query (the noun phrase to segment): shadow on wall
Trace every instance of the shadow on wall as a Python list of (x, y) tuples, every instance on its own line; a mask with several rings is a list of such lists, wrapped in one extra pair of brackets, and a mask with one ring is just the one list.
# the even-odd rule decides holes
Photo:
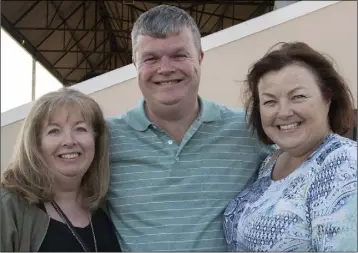
[(352, 127), (344, 136), (351, 139), (355, 141), (358, 141), (357, 136), (357, 109), (355, 109), (354, 112), (355, 117), (353, 126)]

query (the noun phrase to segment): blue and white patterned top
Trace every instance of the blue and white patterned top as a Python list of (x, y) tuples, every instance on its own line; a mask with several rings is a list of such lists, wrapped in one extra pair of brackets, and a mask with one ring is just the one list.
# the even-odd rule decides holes
[[(271, 180), (272, 165), (264, 171), (260, 169), (258, 178), (255, 182), (240, 193), (229, 203), (224, 213), (224, 229), (229, 251), (353, 251), (357, 252), (357, 142), (348, 139), (335, 134), (326, 137), (322, 143), (310, 157), (287, 177), (276, 181)], [(263, 163), (262, 168), (270, 159), (270, 155)]]

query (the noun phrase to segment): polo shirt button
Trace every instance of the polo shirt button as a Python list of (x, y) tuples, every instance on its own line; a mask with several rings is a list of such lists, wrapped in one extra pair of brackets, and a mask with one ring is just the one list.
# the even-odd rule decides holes
[(168, 140), (168, 144), (170, 145), (173, 144), (173, 140)]

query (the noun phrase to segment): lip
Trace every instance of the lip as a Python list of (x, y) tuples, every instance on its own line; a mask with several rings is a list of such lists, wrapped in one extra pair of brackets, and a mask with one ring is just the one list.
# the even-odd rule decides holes
[(168, 83), (173, 84), (181, 82), (183, 79), (171, 79), (169, 80), (163, 80), (155, 81), (153, 82), (157, 85), (163, 85), (163, 83)]
[[(301, 126), (302, 122), (291, 122), (293, 123), (278, 124), (276, 125), (277, 129), (281, 132), (291, 132), (296, 130)], [(287, 127), (284, 129), (280, 128), (283, 126)]]
[[(62, 160), (68, 161), (75, 160), (83, 154), (80, 152), (63, 152), (65, 153), (60, 153), (57, 155), (57, 159), (58, 158)], [(60, 156), (67, 155), (73, 155), (71, 154), (76, 154), (78, 155), (73, 158), (63, 158)]]

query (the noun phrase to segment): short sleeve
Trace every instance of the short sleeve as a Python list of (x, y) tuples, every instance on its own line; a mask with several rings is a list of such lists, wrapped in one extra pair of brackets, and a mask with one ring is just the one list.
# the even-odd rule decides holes
[(352, 251), (357, 252), (357, 147), (342, 147), (329, 154), (321, 165), (321, 169), (317, 171), (308, 192), (307, 205), (308, 208), (306, 216), (307, 221), (311, 223), (312, 235), (312, 243), (315, 251)]

